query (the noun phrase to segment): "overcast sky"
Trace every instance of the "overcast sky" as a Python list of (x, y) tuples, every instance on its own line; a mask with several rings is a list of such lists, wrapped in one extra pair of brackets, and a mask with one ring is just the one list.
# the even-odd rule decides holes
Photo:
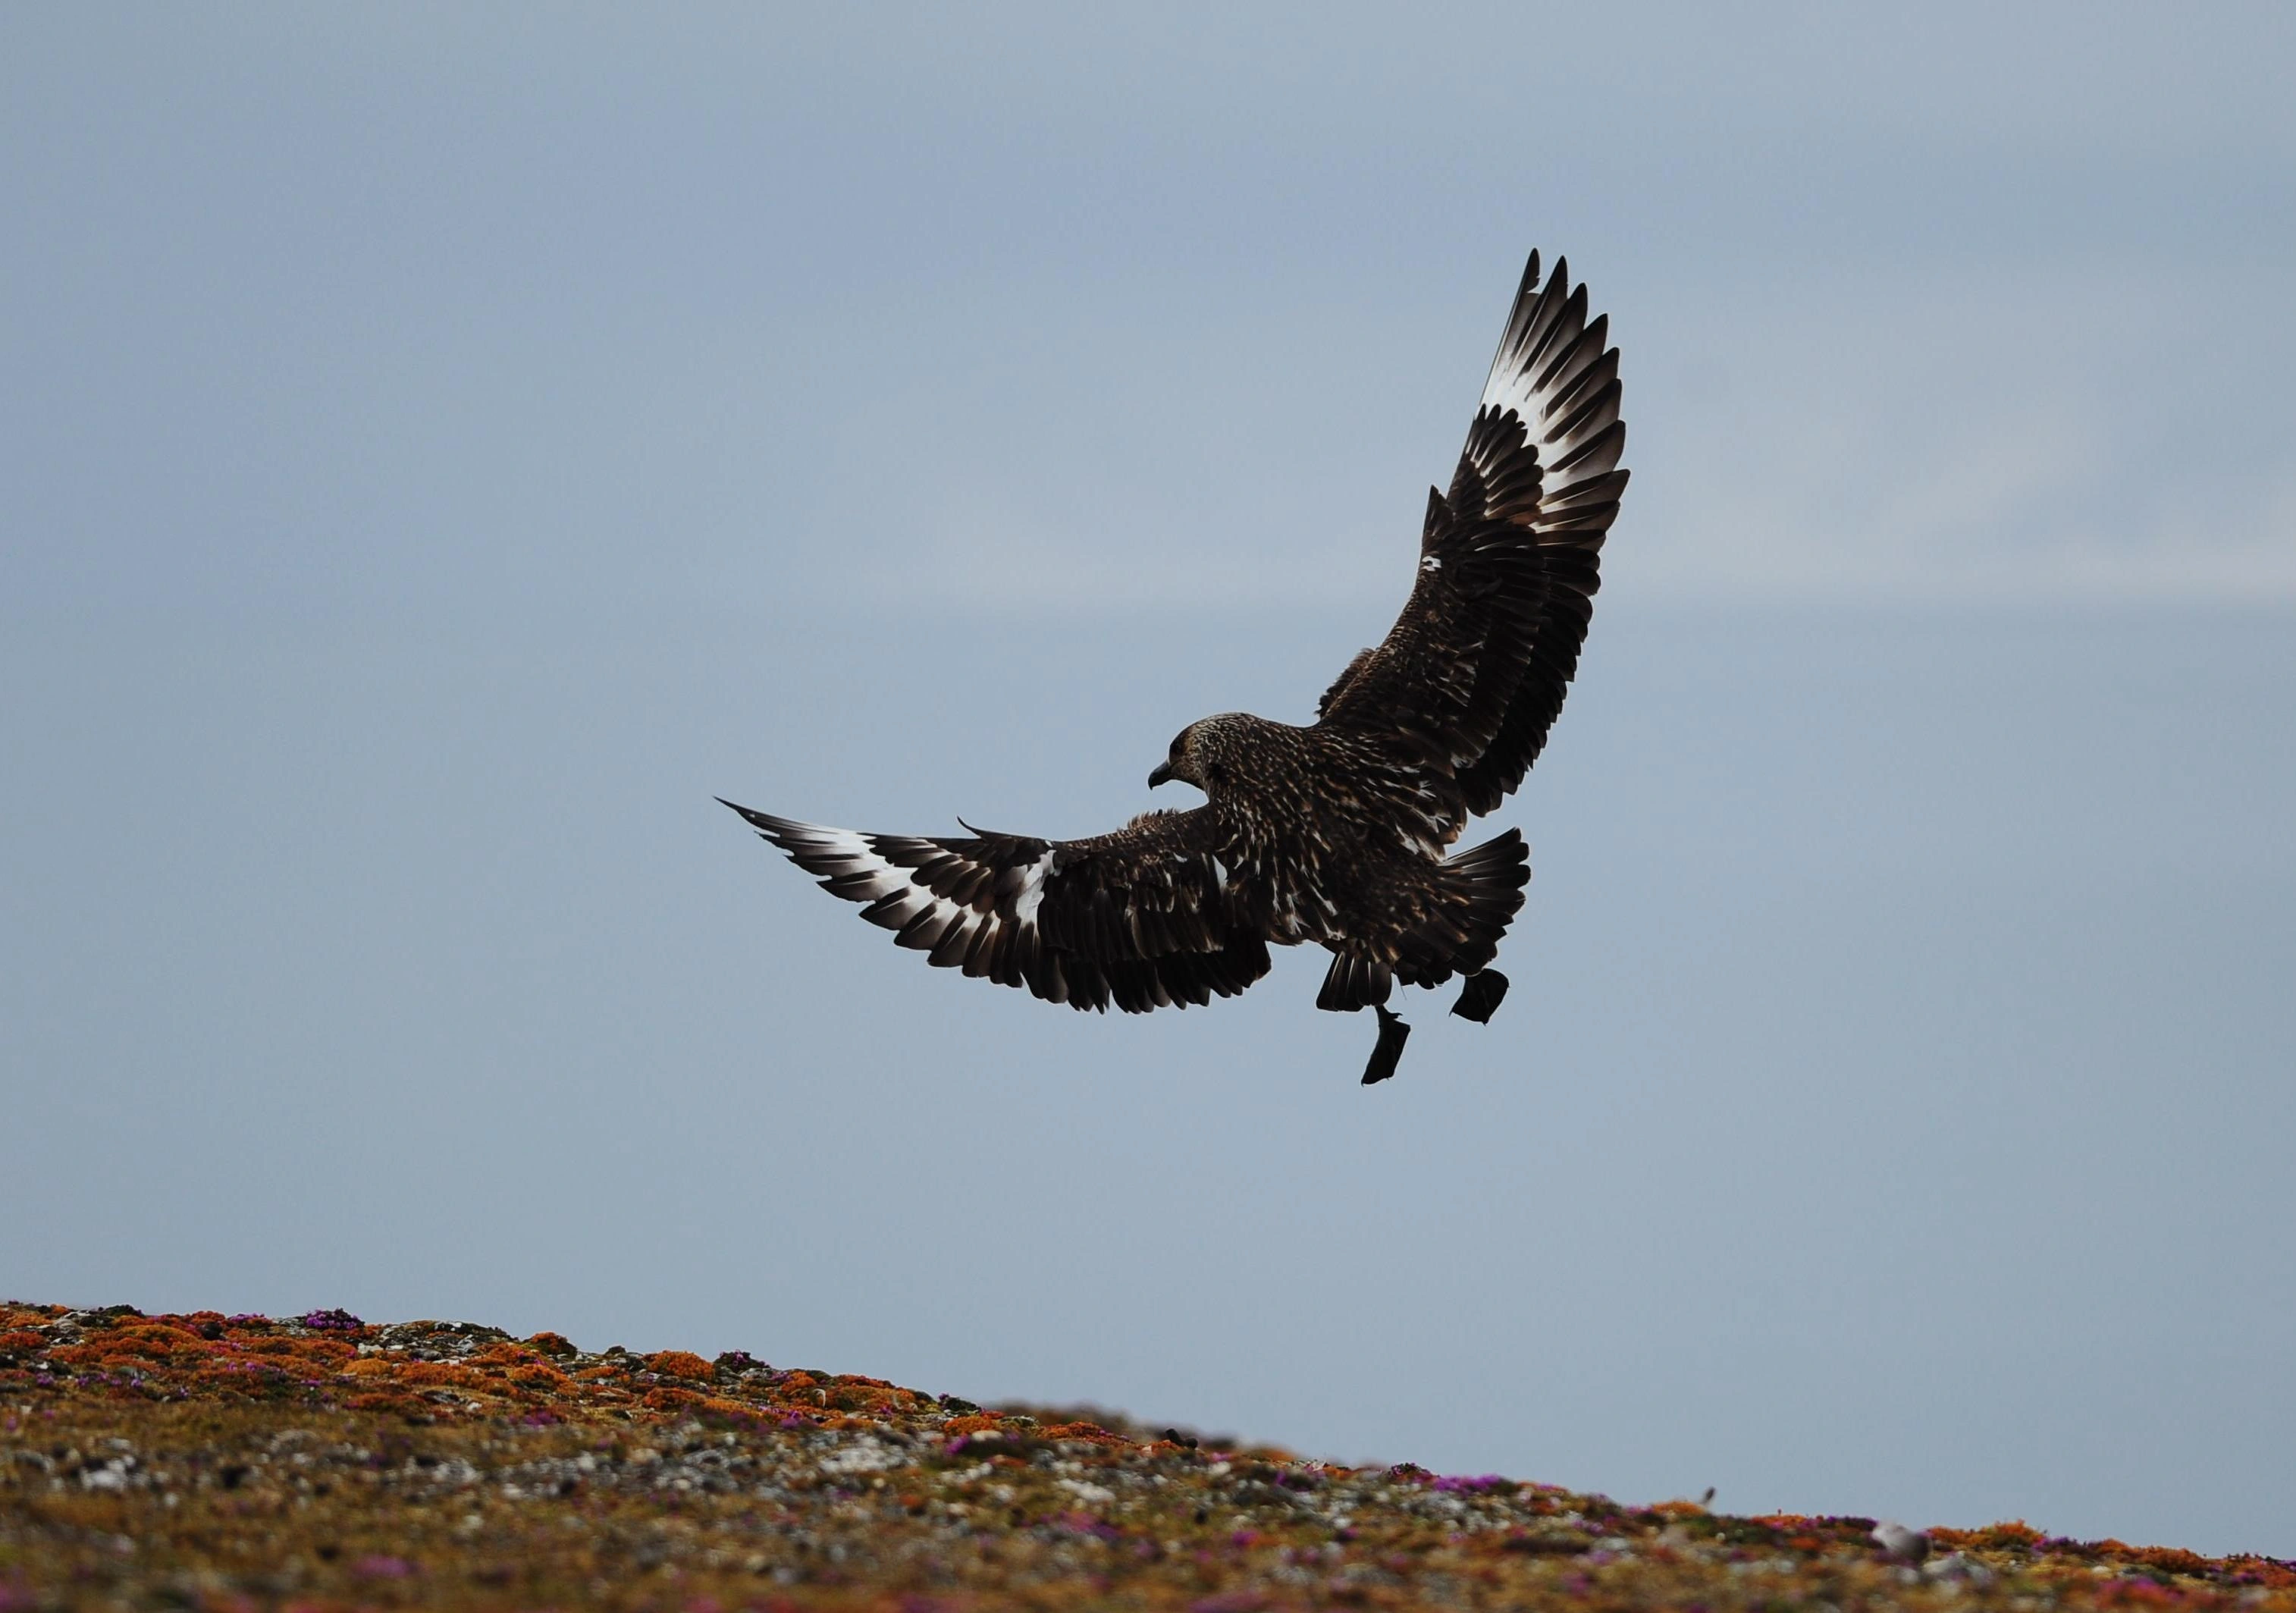
[[(0, 1293), (77, 1303), (464, 1317), (631, 1346), (728, 1349), (983, 1397), (1090, 1400), (1305, 1450), (1718, 1502), (2296, 1554), (2296, 14), (2283, 7), (1539, 8), (1515, 4), (1408, 15), (1344, 8), (572, 9), (13, 7), (0, 21)], [(709, 795), (864, 828), (1094, 833), (1150, 804), (1141, 780), (1186, 720), (1234, 707), (1294, 721), (1405, 593), (1426, 484), (1447, 480), (1525, 251), (1566, 253), (1620, 344), (1633, 473), (1581, 678), (1546, 757), (1492, 825), (1526, 827), (1537, 876), (1503, 960), (1518, 989), (1487, 1030), (1421, 1000), (1400, 1079), (1357, 1089), (1370, 1025), (1314, 1012), (1315, 958), (1207, 1012), (1103, 1020), (925, 969), (744, 835)]]

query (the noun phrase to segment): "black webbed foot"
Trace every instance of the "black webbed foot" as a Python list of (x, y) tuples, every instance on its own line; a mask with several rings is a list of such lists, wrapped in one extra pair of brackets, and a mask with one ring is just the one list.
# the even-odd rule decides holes
[(1506, 994), (1510, 983), (1504, 975), (1495, 969), (1486, 968), (1477, 974), (1467, 976), (1459, 997), (1451, 1010), (1454, 1014), (1479, 1024), (1488, 1023)]
[(1374, 1004), (1380, 1021), (1378, 1040), (1362, 1078), (1362, 1084), (1374, 1084), (1393, 1076), (1411, 1027), (1383, 1005)]

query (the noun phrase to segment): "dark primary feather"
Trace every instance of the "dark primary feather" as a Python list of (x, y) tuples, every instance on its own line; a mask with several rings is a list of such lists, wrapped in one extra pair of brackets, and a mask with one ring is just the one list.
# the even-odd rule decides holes
[(1210, 810), (1147, 814), (1112, 834), (1085, 840), (1054, 841), (990, 832), (951, 838), (863, 834), (783, 819), (724, 802), (834, 894), (864, 904), (863, 917), (894, 932), (897, 944), (926, 952), (930, 962), (1078, 1008), (1144, 1012), (1158, 1007), (1198, 1005), (1245, 990), (1270, 967), (1265, 938), (1230, 917), (1236, 901), (1225, 887)]
[(1628, 474), (1617, 467), (1624, 441), (1616, 349), (1607, 347), (1607, 317), (1587, 320), (1585, 287), (1571, 289), (1562, 261), (1542, 289), (1532, 254), (1448, 493), (1431, 492), (1414, 589), (1385, 642), (1358, 655), (1323, 698), (1318, 719), (1326, 725), (1398, 736), (1455, 779), (1460, 819), (1491, 811), (1516, 787), (1542, 747), (1574, 673), (1599, 582), (1597, 556)]

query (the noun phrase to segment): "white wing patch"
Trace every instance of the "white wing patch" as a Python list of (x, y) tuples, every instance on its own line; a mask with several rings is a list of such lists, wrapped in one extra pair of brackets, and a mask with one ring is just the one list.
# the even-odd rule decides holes
[[(1553, 277), (1541, 288), (1534, 252), (1482, 392), (1479, 406), (1496, 417), (1513, 412), (1522, 424), (1546, 473), (1534, 528), (1548, 529), (1566, 524), (1572, 490), (1615, 468), (1623, 448), (1623, 432), (1617, 429), (1616, 350), (1607, 350), (1607, 315), (1587, 322), (1585, 286), (1570, 287), (1567, 264), (1558, 259)], [(1478, 462), (1487, 476), (1496, 467)]]
[(1054, 853), (1048, 850), (1025, 870), (1013, 909), (1015, 919), (1025, 926), (1034, 927), (1037, 909), (1042, 901), (1046, 880), (1052, 868)]
[(927, 905), (939, 904), (955, 909), (955, 903), (940, 903), (931, 891), (914, 883), (911, 870), (894, 864), (877, 852), (867, 836), (849, 830), (781, 819), (774, 839), (802, 867), (819, 876), (823, 887), (847, 900), (874, 904), (898, 898), (921, 913)]
[(896, 945), (929, 953), (931, 962), (945, 967), (962, 967), (966, 975), (985, 975), (990, 966), (986, 942), (1007, 921), (1032, 933), (1053, 854), (1050, 850), (1026, 869), (1009, 916), (1000, 916), (996, 905), (964, 904), (939, 895), (919, 880), (916, 870), (890, 860), (880, 849), (881, 842), (905, 837), (870, 835), (840, 828), (773, 819), (768, 836), (832, 894), (864, 905), (862, 918), (895, 933)]

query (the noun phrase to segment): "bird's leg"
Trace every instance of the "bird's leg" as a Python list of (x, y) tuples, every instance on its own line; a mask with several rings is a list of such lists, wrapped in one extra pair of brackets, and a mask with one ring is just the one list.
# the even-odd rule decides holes
[(1362, 1084), (1374, 1084), (1393, 1075), (1410, 1031), (1409, 1025), (1382, 1004), (1374, 1004), (1379, 1018), (1378, 1040), (1362, 1078)]
[(1461, 993), (1452, 1010), (1454, 1014), (1480, 1024), (1488, 1023), (1507, 992), (1509, 983), (1506, 977), (1496, 969), (1487, 968), (1466, 977)]

